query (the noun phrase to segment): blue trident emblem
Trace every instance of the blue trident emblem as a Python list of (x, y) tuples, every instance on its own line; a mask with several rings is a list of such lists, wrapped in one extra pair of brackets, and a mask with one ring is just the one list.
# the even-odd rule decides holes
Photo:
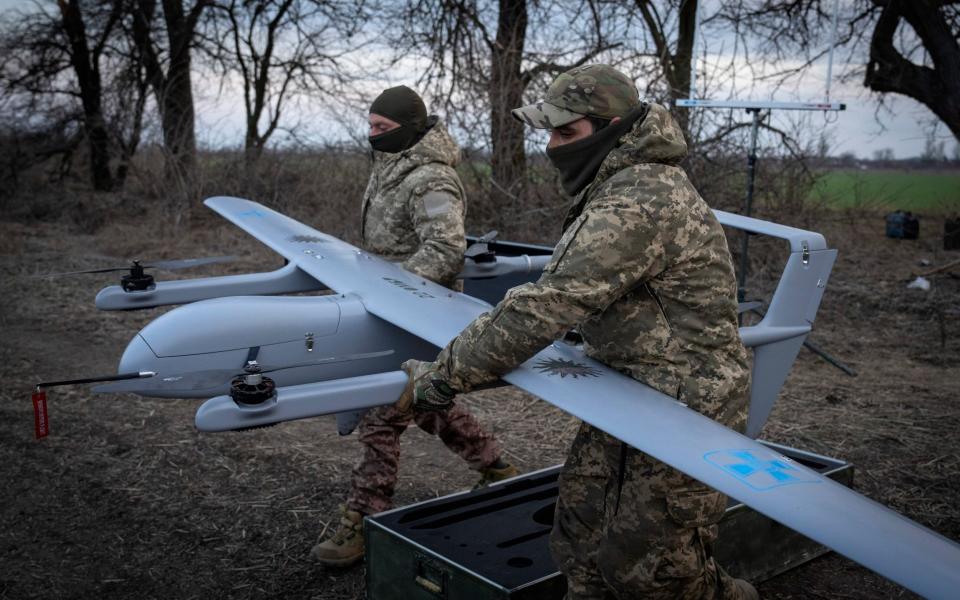
[(703, 456), (706, 461), (720, 468), (755, 490), (762, 491), (786, 485), (805, 483), (820, 483), (819, 479), (816, 475), (801, 470), (779, 455), (771, 451), (761, 450), (721, 450), (709, 452)]

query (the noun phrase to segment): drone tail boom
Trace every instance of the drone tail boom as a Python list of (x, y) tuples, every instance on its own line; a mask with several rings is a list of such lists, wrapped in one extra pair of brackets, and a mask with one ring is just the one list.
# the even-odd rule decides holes
[(280, 422), (370, 408), (396, 402), (407, 383), (408, 377), (402, 370), (279, 388), (275, 397), (256, 406), (241, 406), (228, 395), (217, 396), (203, 403), (196, 413), (195, 424), (198, 430), (206, 432), (218, 432), (239, 430), (270, 425)]

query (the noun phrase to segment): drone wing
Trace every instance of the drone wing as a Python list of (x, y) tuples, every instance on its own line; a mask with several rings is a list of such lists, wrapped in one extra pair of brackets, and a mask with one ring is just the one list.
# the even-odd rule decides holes
[(335, 237), (325, 234), (252, 201), (229, 197), (216, 197), (205, 200), (206, 205), (290, 261), (297, 264), (302, 270), (339, 294), (354, 294), (360, 297), (368, 311), (440, 347), (444, 346), (475, 318), (492, 307), (486, 302), (458, 293), (414, 275), (395, 264), (385, 261)]
[[(960, 545), (740, 434), (730, 430), (674, 400), (583, 355), (577, 348), (556, 342), (503, 378), (764, 514), (916, 592), (930, 598), (952, 598), (960, 587)], [(439, 286), (258, 204), (243, 199), (220, 197), (207, 200), (207, 205), (337, 292), (358, 295), (371, 313), (442, 347), (490, 305)]]

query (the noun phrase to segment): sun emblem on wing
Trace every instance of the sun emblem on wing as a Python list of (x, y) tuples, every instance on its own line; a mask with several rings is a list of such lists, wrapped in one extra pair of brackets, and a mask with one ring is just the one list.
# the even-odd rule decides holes
[(542, 359), (533, 366), (541, 372), (551, 375), (559, 375), (562, 379), (568, 375), (574, 378), (585, 377), (597, 377), (601, 374), (600, 370), (573, 361), (562, 359)]
[(292, 242), (305, 243), (325, 243), (328, 241), (318, 236), (308, 235), (294, 235), (287, 239)]

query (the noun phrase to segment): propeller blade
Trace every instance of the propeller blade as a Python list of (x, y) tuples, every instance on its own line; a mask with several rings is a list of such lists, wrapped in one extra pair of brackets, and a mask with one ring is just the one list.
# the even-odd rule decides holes
[[(239, 259), (235, 256), (223, 256), (157, 261), (139, 261), (143, 269), (154, 268), (170, 271), (213, 264), (233, 262)], [(29, 276), (29, 278), (38, 278), (67, 276), (72, 275), (105, 273), (130, 271), (134, 266), (132, 262), (130, 265), (121, 267), (112, 267), (65, 272), (46, 273)]]
[(158, 261), (150, 261), (146, 264), (143, 264), (144, 268), (155, 268), (169, 271), (197, 267), (205, 265), (232, 262), (239, 260), (237, 256), (224, 256)]
[(129, 271), (131, 267), (127, 266), (128, 267), (116, 267), (96, 269), (83, 270), (67, 272), (46, 273), (33, 275), (29, 276), (29, 278), (36, 278), (55, 277), (72, 275), (85, 274), (105, 273), (114, 272)]

